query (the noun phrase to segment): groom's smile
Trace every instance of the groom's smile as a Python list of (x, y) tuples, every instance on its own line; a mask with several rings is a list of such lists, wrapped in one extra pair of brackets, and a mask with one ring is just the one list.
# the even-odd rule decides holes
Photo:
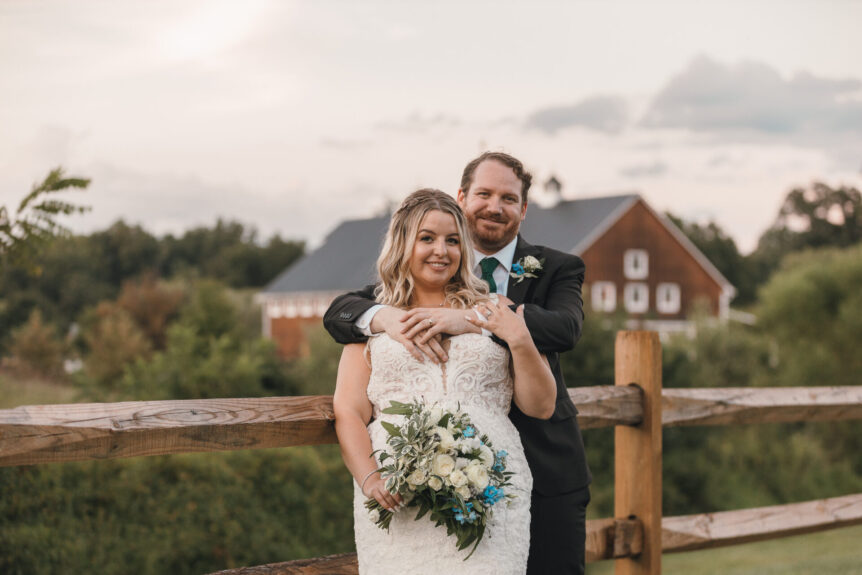
[(522, 200), (522, 184), (511, 168), (495, 160), (486, 160), (477, 166), (469, 190), (458, 190), (458, 200), (467, 220), (479, 251), (489, 255), (495, 253), (507, 245), (517, 236), (521, 222), (526, 214), (527, 205)]

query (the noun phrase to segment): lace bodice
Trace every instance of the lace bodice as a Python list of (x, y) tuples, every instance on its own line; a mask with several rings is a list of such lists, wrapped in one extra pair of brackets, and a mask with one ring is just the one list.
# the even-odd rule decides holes
[(509, 367), (509, 351), (488, 337), (471, 333), (449, 337), (448, 361), (444, 364), (436, 364), (428, 360), (421, 363), (415, 360), (402, 344), (383, 334), (370, 340), (369, 345), (372, 368), (367, 394), (374, 407), (374, 417), (378, 419), (380, 406), (386, 407), (391, 400), (409, 402), (416, 397), (423, 397), (427, 403), (459, 403), (464, 407), (472, 406), (504, 415), (508, 414), (511, 403), (513, 388)]

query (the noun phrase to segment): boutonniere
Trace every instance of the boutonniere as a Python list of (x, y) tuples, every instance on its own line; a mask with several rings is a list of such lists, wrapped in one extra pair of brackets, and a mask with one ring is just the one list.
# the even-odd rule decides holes
[(512, 265), (511, 277), (517, 279), (516, 284), (521, 282), (525, 278), (537, 278), (539, 273), (543, 272), (544, 259), (540, 260), (532, 256), (525, 256)]

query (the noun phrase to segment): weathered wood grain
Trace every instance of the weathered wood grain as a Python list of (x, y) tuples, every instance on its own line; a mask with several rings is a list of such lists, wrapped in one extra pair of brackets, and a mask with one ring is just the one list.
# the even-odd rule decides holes
[(336, 442), (331, 396), (307, 396), (246, 399), (221, 399), (26, 406), (0, 411), (0, 466), (194, 452), (236, 450), (330, 443)]
[(662, 469), (662, 406), (661, 345), (657, 333), (644, 331), (618, 332), (615, 345), (615, 382), (617, 387), (624, 388), (636, 385), (643, 390), (643, 420), (638, 426), (616, 426), (615, 431), (615, 479), (614, 492), (616, 517), (632, 517), (642, 521), (643, 537), (643, 548), (640, 554), (617, 559), (615, 566), (615, 575), (659, 575), (661, 571)]
[(664, 518), (662, 525), (662, 548), (667, 553), (733, 545), (862, 524), (862, 493), (846, 496), (792, 504), (732, 511)]
[(606, 386), (583, 387), (569, 388), (569, 395), (578, 409), (578, 422), (581, 429), (608, 427), (616, 425), (638, 425), (643, 419), (643, 393), (641, 389), (631, 386), (626, 387)]
[[(642, 549), (642, 529), (639, 521), (626, 519), (600, 519), (586, 521), (586, 562), (593, 562), (640, 553)], [(209, 575), (357, 575), (357, 559), (355, 553), (350, 553), (316, 558), (298, 560), (251, 567), (245, 567), (218, 571)]]
[(358, 575), (357, 557), (355, 553), (345, 553), (347, 554), (332, 555), (323, 557), (297, 560), (250, 567), (245, 567), (214, 572), (208, 575)]
[(643, 549), (643, 526), (640, 520), (634, 519), (623, 519), (605, 518), (607, 519), (586, 520), (585, 558), (587, 563), (608, 559), (628, 557), (641, 553)]
[(663, 389), (662, 421), (664, 426), (713, 425), (811, 421), (834, 421), (854, 419), (862, 419), (862, 386), (834, 386), (836, 387), (741, 388)]

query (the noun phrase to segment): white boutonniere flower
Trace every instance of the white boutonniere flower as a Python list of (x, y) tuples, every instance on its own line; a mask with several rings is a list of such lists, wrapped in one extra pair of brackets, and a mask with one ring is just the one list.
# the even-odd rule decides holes
[(537, 278), (539, 273), (544, 270), (543, 269), (544, 260), (539, 260), (533, 256), (525, 256), (512, 265), (511, 277), (517, 279), (516, 283), (520, 283), (525, 278)]

